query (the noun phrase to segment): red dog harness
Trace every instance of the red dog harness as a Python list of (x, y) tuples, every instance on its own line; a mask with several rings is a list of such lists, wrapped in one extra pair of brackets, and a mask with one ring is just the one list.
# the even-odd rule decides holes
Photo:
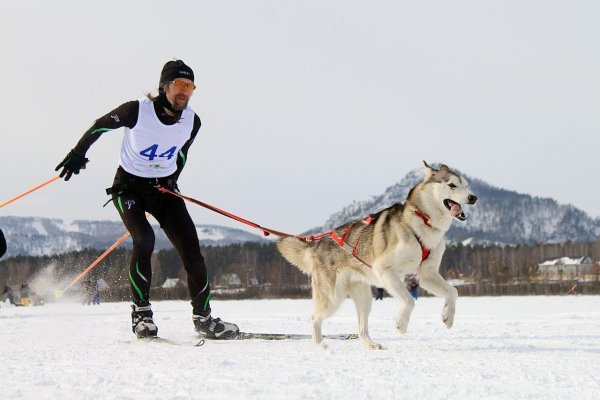
[[(364, 229), (360, 231), (353, 247), (345, 241), (351, 230), (358, 221), (352, 223), (342, 235), (341, 238), (334, 230), (328, 233), (331, 238), (349, 254), (363, 264), (370, 268), (372, 267), (370, 265), (359, 257), (357, 253), (357, 250), (360, 239)], [(364, 224), (363, 228), (370, 224), (374, 219), (370, 216), (360, 221)]]
[[(431, 249), (427, 248), (422, 242), (413, 230), (413, 233), (415, 236), (420, 245), (422, 252), (422, 258), (421, 263), (426, 259), (427, 259), (431, 251)], [(415, 214), (422, 219), (426, 226), (431, 227), (433, 227), (432, 226), (429, 221), (430, 221), (428, 217), (420, 211), (421, 210), (415, 209)]]
[[(371, 269), (371, 265), (370, 265), (359, 257), (357, 251), (359, 242), (362, 234), (362, 229), (359, 233), (354, 245), (352, 246), (346, 242), (346, 238), (349, 234), (354, 226), (358, 221), (354, 221), (340, 237), (334, 230), (327, 234), (341, 247), (350, 255), (357, 260)], [(431, 250), (425, 246), (417, 235), (413, 232), (422, 250), (422, 256), (421, 263), (429, 257)], [(432, 228), (429, 218), (419, 210), (415, 210), (415, 214), (422, 219), (425, 225)], [(360, 221), (366, 226), (370, 224), (374, 219), (369, 216)]]

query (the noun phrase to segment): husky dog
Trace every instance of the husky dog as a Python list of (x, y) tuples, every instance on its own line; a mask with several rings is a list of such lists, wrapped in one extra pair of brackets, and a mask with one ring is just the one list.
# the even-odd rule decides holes
[(304, 272), (312, 276), (312, 294), (314, 309), (311, 319), (313, 343), (321, 346), (323, 338), (321, 327), (323, 320), (332, 316), (347, 296), (351, 297), (355, 304), (358, 316), (359, 336), (364, 347), (371, 349), (383, 349), (381, 345), (371, 339), (368, 332), (368, 317), (371, 311), (372, 297), (370, 286), (383, 287), (402, 304), (396, 319), (396, 327), (403, 335), (406, 331), (415, 302), (404, 284), (404, 275), (415, 274), (420, 278), (420, 287), (435, 295), (446, 299), (441, 318), (448, 328), (452, 328), (458, 291), (445, 281), (439, 273), (439, 267), (445, 247), (444, 235), (455, 218), (461, 221), (466, 220), (461, 204), (475, 204), (477, 197), (469, 190), (467, 181), (445, 165), (436, 170), (425, 162), (425, 179), (410, 190), (405, 204), (398, 203), (363, 220), (354, 221), (337, 228), (321, 240), (309, 242), (295, 237), (288, 237), (278, 240), (277, 248), (287, 260)]

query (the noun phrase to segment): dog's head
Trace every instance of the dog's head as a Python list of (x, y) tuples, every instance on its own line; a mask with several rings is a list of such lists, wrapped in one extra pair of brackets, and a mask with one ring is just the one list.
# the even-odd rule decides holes
[(425, 174), (424, 183), (431, 184), (434, 197), (440, 201), (442, 206), (447, 209), (450, 215), (461, 221), (465, 221), (467, 217), (462, 209), (462, 205), (467, 204), (474, 205), (478, 198), (469, 190), (467, 181), (457, 173), (453, 171), (444, 164), (438, 169), (431, 167), (427, 162), (423, 161), (426, 169)]

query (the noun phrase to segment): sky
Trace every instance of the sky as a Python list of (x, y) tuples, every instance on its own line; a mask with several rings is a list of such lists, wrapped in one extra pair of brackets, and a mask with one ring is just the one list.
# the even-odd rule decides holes
[[(277, 230), (298, 233), (323, 224), (330, 215), (356, 200), (368, 200), (401, 180), (410, 171), (422, 167), (422, 161), (441, 162), (495, 186), (572, 204), (594, 217), (600, 217), (600, 190), (597, 157), (600, 146), (600, 57), (597, 1), (379, 1), (371, 4), (355, 0), (180, 1), (175, 8), (156, 0), (84, 2), (60, 0), (54, 2), (1, 0), (0, 9), (0, 110), (3, 167), (0, 203), (56, 175), (54, 169), (94, 120), (123, 103), (156, 91), (161, 68), (168, 59), (181, 58), (194, 69), (197, 89), (190, 103), (202, 120), (202, 125), (179, 183), (182, 193)], [(112, 205), (101, 208), (118, 164), (121, 130), (107, 133), (88, 151), (89, 167), (67, 182), (58, 181), (2, 209), (3, 215), (41, 216), (71, 220), (82, 219), (119, 220)], [(238, 223), (190, 204), (189, 208), (195, 223), (245, 228)]]
[[(385, 350), (364, 350), (358, 340), (325, 340), (328, 349), (315, 348), (310, 340), (266, 340), (208, 341), (201, 347), (175, 346), (167, 344), (138, 342), (131, 333), (128, 302), (103, 303), (98, 306), (86, 306), (79, 303), (54, 303), (41, 307), (7, 307), (0, 302), (2, 352), (0, 367), (3, 398), (14, 400), (44, 399), (119, 399), (123, 400), (146, 399), (176, 400), (205, 398), (228, 399), (373, 399), (490, 400), (523, 399), (530, 400), (597, 399), (600, 386), (597, 374), (600, 320), (600, 296), (522, 296), (518, 297), (459, 297), (454, 327), (449, 331), (441, 321), (442, 298), (418, 298), (406, 335), (400, 335), (393, 325), (398, 303), (388, 298), (374, 303), (369, 322), (371, 338), (385, 346)], [(311, 300), (259, 300), (211, 301), (211, 307), (224, 320), (236, 322), (245, 332), (297, 333), (310, 335)], [(161, 336), (182, 343), (192, 344), (198, 341), (193, 332), (189, 301), (159, 301), (153, 303), (154, 318)], [(348, 299), (333, 317), (323, 322), (323, 333), (328, 334), (356, 332), (357, 326), (354, 305)]]

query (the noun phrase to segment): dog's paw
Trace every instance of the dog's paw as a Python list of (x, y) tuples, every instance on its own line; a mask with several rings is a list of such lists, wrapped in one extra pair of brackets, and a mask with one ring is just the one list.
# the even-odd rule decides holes
[(313, 345), (317, 348), (323, 349), (327, 349), (328, 347), (326, 343), (325, 343), (323, 339), (324, 339), (322, 335), (318, 335), (317, 337), (313, 337)]
[(369, 350), (383, 350), (384, 346), (375, 342), (369, 338), (363, 338), (365, 339), (361, 339), (362, 345), (363, 348)]
[(405, 334), (407, 330), (408, 324), (409, 321), (405, 319), (397, 319), (396, 322), (396, 327), (401, 334)]
[(384, 350), (385, 348), (384, 346), (378, 343), (372, 342), (373, 343), (363, 345), (364, 348), (370, 350)]
[(320, 350), (328, 350), (329, 348), (329, 347), (325, 342), (321, 341), (320, 343), (314, 343), (316, 348)]
[(455, 309), (454, 305), (449, 305), (451, 304), (446, 303), (443, 310), (442, 316), (442, 320), (447, 327), (448, 329), (452, 328), (454, 320), (455, 310)]

